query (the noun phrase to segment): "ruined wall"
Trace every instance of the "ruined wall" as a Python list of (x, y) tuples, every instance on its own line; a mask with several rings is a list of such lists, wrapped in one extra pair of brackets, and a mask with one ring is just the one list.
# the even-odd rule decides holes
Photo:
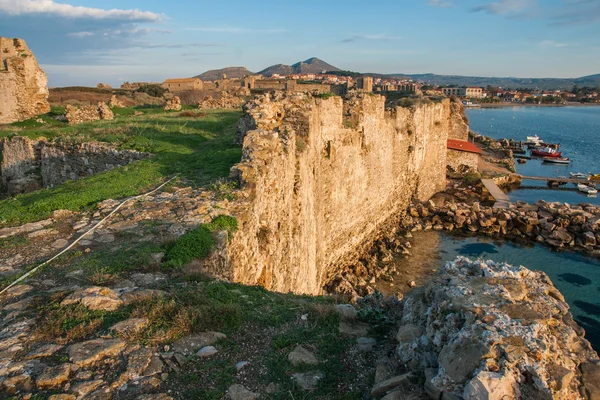
[(93, 143), (87, 143), (70, 145), (58, 143), (49, 143), (45, 141), (33, 141), (24, 137), (13, 137), (0, 139), (0, 157), (2, 161), (0, 165), (0, 193), (10, 196), (35, 190), (45, 187), (50, 187), (58, 185), (68, 180), (75, 180), (79, 178), (92, 175), (148, 157), (151, 154), (128, 150), (119, 151), (103, 144)]
[(463, 169), (461, 167), (465, 165), (476, 170), (478, 169), (479, 158), (479, 154), (467, 152), (448, 149), (447, 154), (447, 165), (451, 167), (456, 171)]
[(354, 257), (385, 225), (405, 210), (411, 198), (427, 199), (445, 186), (446, 146), (450, 115), (449, 101), (421, 106), (412, 110), (401, 108), (390, 111), (384, 109), (385, 97), (361, 94), (345, 102), (339, 97), (324, 99), (301, 93), (286, 94), (278, 93), (260, 96), (245, 106), (246, 116), (241, 119), (239, 129), (244, 145), (242, 162), (231, 171), (241, 181), (245, 202), (236, 213), (241, 228), (222, 252), (222, 262), (205, 266), (209, 271), (246, 284), (260, 284), (271, 290), (313, 294), (322, 292), (322, 287), (344, 262)]
[(450, 121), (450, 128), (448, 134), (448, 139), (455, 139), (465, 141), (469, 141), (469, 128), (468, 121), (464, 113), (464, 107), (461, 103), (451, 102), (451, 109), (452, 109)]
[(40, 68), (33, 54), (22, 39), (12, 39), (0, 37), (0, 124), (6, 124), (28, 119), (37, 115), (49, 112), (47, 80), (46, 74)]

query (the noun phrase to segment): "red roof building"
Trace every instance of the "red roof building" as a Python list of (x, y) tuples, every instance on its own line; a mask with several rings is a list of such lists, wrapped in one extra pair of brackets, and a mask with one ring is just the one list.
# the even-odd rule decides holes
[(447, 142), (447, 148), (449, 149), (467, 152), (473, 153), (480, 154), (483, 152), (473, 144), (469, 142), (453, 139), (448, 139)]

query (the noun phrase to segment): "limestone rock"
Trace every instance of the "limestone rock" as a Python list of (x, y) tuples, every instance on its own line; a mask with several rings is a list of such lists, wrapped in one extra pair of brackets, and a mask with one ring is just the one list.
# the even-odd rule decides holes
[(35, 57), (22, 39), (13, 39), (0, 37), (0, 124), (7, 124), (28, 119), (50, 111), (48, 100), (49, 92), (47, 86), (47, 76), (39, 66)]
[(132, 318), (122, 321), (110, 327), (109, 330), (114, 332), (120, 335), (130, 335), (135, 334), (145, 328), (149, 324), (149, 320), (146, 318)]
[(115, 357), (120, 354), (127, 344), (119, 339), (96, 339), (71, 345), (68, 349), (68, 353), (71, 361), (81, 367), (86, 367), (92, 365), (105, 358), (110, 357)]
[(83, 397), (94, 391), (104, 384), (104, 380), (95, 380), (93, 381), (82, 382), (75, 385), (70, 390), (78, 395), (78, 396)]
[(49, 368), (48, 368), (35, 380), (39, 389), (55, 389), (61, 387), (62, 384), (68, 381), (71, 370), (71, 364), (64, 364)]
[(108, 104), (110, 108), (124, 108), (125, 106), (125, 104), (121, 101), (118, 99), (116, 95), (112, 95), (112, 96)]
[(414, 377), (412, 373), (409, 373), (397, 376), (396, 376), (381, 382), (377, 384), (373, 387), (371, 391), (371, 395), (375, 398), (380, 398), (402, 385), (408, 384), (413, 377)]
[(10, 394), (15, 394), (18, 392), (31, 392), (34, 387), (32, 377), (26, 374), (22, 374), (8, 378), (5, 378), (1, 387), (5, 393)]
[(503, 375), (499, 373), (487, 372), (480, 372), (476, 377), (471, 380), (465, 388), (463, 396), (465, 400), (502, 400), (507, 399), (520, 398), (520, 393), (517, 387), (516, 382), (511, 375)]
[(324, 374), (321, 372), (309, 372), (305, 373), (297, 373), (292, 375), (292, 376), (299, 386), (304, 390), (314, 390), (318, 385), (320, 380), (324, 378)]
[(245, 101), (241, 98), (224, 91), (221, 95), (219, 99), (215, 99), (209, 95), (199, 104), (199, 109), (240, 109), (242, 105)]
[(343, 320), (355, 320), (357, 316), (357, 312), (355, 307), (350, 304), (340, 304), (335, 307)]
[(167, 101), (167, 103), (164, 108), (165, 111), (173, 110), (177, 111), (181, 110), (182, 107), (180, 98), (178, 96), (174, 96), (172, 99)]
[(372, 351), (374, 347), (377, 343), (376, 339), (372, 338), (371, 338), (362, 337), (357, 339), (357, 343), (358, 347), (359, 350), (365, 352)]
[(75, 395), (67, 394), (56, 394), (48, 397), (48, 400), (76, 400), (76, 396)]
[(299, 344), (288, 356), (288, 360), (295, 366), (302, 365), (300, 364), (314, 365), (318, 364), (318, 361), (314, 354)]
[(204, 332), (198, 334), (190, 335), (182, 338), (178, 340), (172, 344), (172, 351), (180, 353), (185, 355), (189, 355), (200, 348), (211, 345), (222, 339), (227, 337), (225, 334), (217, 332)]
[(359, 337), (368, 335), (368, 325), (364, 323), (356, 322), (353, 323), (344, 321), (340, 321), (339, 326), (339, 332), (346, 334), (350, 336)]
[(207, 346), (202, 348), (196, 353), (196, 356), (203, 358), (209, 357), (214, 355), (218, 353), (218, 351), (215, 347), (211, 346)]
[(114, 118), (114, 114), (110, 108), (107, 104), (103, 102), (99, 102), (97, 106), (98, 108), (98, 112), (101, 120), (113, 120)]
[(582, 365), (583, 379), (586, 394), (590, 400), (600, 400), (600, 362), (590, 362)]
[(258, 399), (260, 395), (252, 392), (242, 385), (236, 384), (229, 387), (228, 392), (229, 397), (233, 400), (253, 400)]
[(85, 289), (83, 288), (79, 289), (70, 295), (61, 302), (61, 306), (64, 306), (80, 302), (92, 310), (96, 310), (113, 311), (120, 307), (123, 303), (123, 302), (114, 290), (104, 287), (90, 287)]

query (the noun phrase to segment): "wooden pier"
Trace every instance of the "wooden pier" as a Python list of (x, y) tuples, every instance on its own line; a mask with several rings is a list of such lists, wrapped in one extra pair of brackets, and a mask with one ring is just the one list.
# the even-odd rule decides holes
[(482, 183), (492, 196), (495, 200), (495, 204), (494, 204), (493, 208), (499, 208), (504, 209), (509, 208), (511, 202), (509, 198), (497, 185), (493, 179), (481, 179)]
[(519, 175), (522, 180), (545, 181), (549, 187), (553, 187), (568, 183), (579, 184), (585, 184), (589, 186), (596, 187), (597, 182), (593, 181), (589, 181), (588, 179), (582, 178), (571, 178), (563, 177), (565, 178), (555, 177), (547, 177), (525, 176)]

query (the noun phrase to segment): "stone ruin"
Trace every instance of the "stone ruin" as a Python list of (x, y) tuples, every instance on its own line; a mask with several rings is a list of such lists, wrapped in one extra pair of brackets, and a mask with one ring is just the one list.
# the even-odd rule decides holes
[(48, 100), (49, 92), (47, 86), (47, 76), (39, 66), (33, 54), (22, 39), (13, 39), (0, 37), (0, 124), (7, 124), (28, 119), (40, 114), (44, 114), (50, 111)]
[(71, 125), (100, 120), (114, 120), (114, 114), (108, 105), (104, 102), (100, 102), (95, 106), (88, 106), (78, 107), (71, 105), (66, 105), (66, 117), (69, 124)]
[(199, 109), (238, 109), (245, 103), (244, 99), (231, 94), (230, 92), (222, 91), (220, 99), (215, 99), (209, 95), (199, 104)]
[(180, 98), (178, 96), (174, 96), (171, 100), (168, 100), (164, 108), (165, 111), (171, 111), (169, 110), (180, 111), (182, 108), (182, 106)]
[(68, 144), (58, 143), (50, 143), (44, 140), (34, 141), (24, 137), (17, 136), (12, 138), (3, 138), (0, 142), (0, 193), (12, 196), (22, 193), (26, 193), (46, 187), (52, 187), (60, 184), (68, 180), (75, 180), (79, 178), (92, 175), (151, 156), (149, 153), (143, 153), (131, 150), (117, 150), (107, 145), (99, 143)]
[(110, 108), (122, 108), (126, 107), (124, 103), (117, 98), (116, 95), (112, 95), (112, 96), (108, 104)]

